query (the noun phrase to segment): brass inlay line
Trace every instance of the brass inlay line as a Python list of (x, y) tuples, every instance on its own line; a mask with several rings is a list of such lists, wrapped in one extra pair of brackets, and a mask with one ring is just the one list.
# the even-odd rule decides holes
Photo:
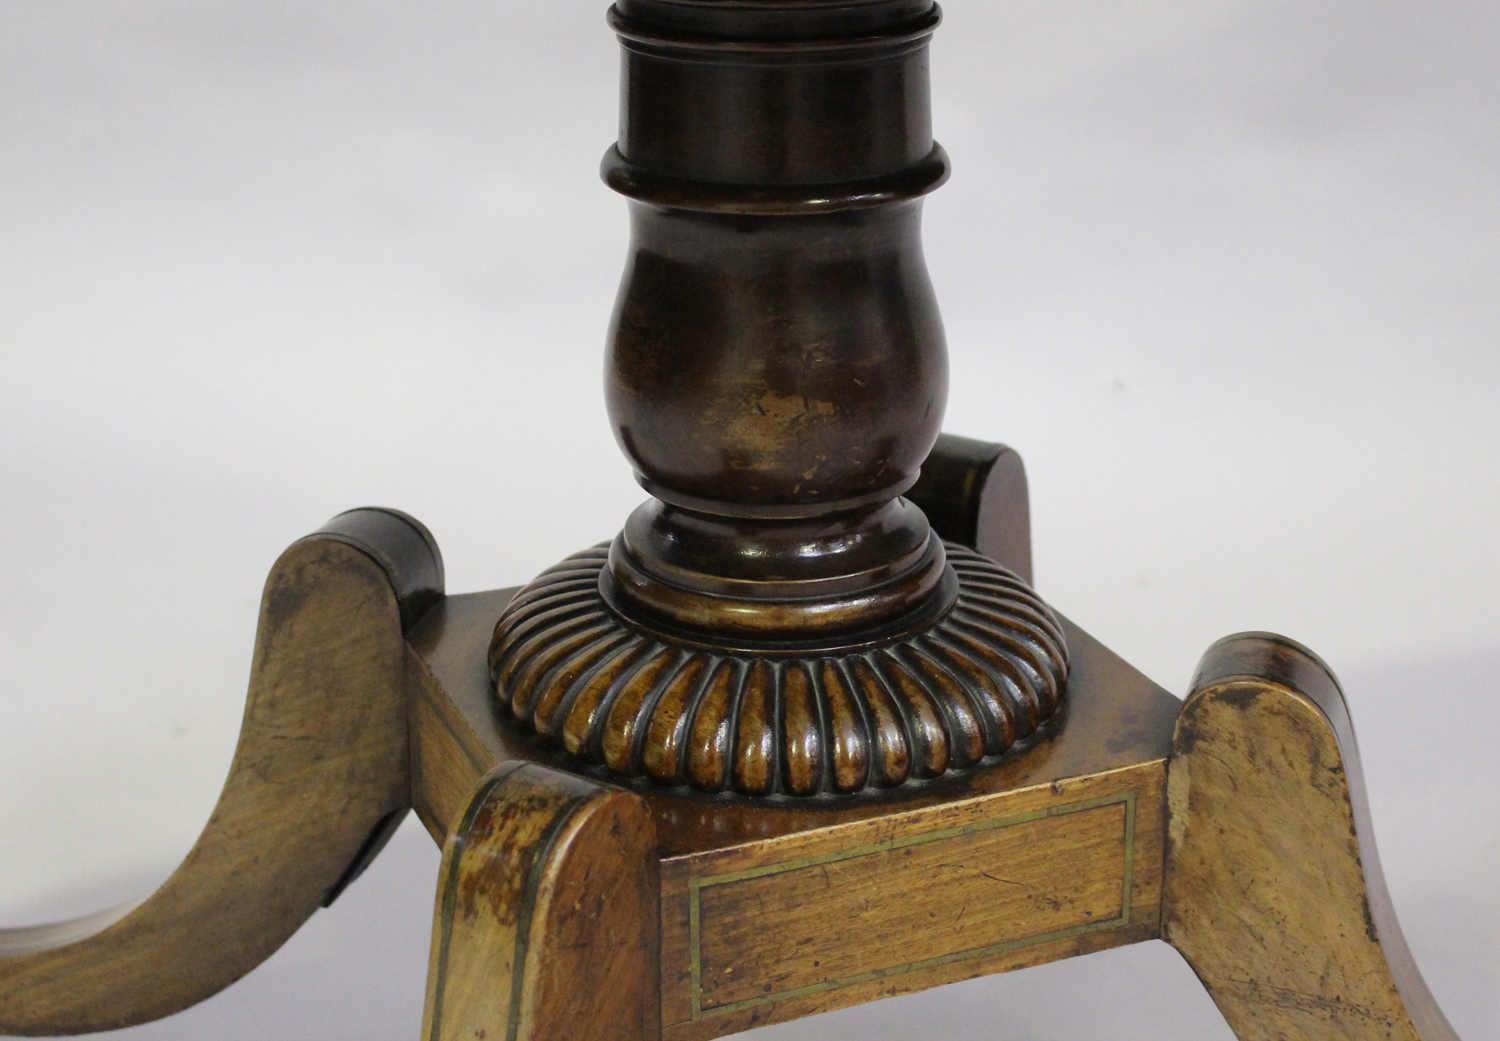
[(456, 915), (458, 882), (461, 876), (462, 857), (467, 848), (468, 833), (488, 798), (510, 778), (524, 764), (512, 763), (498, 769), (484, 781), (480, 789), (471, 800), (458, 827), (452, 834), (453, 852), (445, 875), (441, 882), (440, 928), (438, 949), (433, 969), (436, 980), (432, 1010), (429, 1041), (439, 1041), (442, 1034), (442, 1018), (452, 934)]
[[(1131, 920), (1136, 804), (1135, 790), (1084, 801), (1056, 806), (1020, 815), (896, 838), (817, 856), (804, 857), (762, 867), (689, 880), (689, 948), (693, 1020), (715, 1016), (871, 981), (1126, 925)], [(978, 947), (771, 994), (705, 1008), (702, 1003), (701, 891), (706, 888), (857, 858), (868, 855), (1110, 806), (1124, 805), (1124, 863), (1120, 914), (1113, 919), (1083, 924), (1054, 931)]]

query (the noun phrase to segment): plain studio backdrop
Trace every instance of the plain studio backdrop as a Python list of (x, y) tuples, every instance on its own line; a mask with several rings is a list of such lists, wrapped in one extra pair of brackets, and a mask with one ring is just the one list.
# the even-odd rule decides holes
[[(91, 911), (147, 890), (169, 874), (210, 812), (236, 739), (262, 579), (282, 547), (346, 507), (382, 503), (415, 513), (437, 534), (454, 592), (510, 585), (613, 533), (641, 494), (613, 443), (601, 403), (602, 338), (626, 251), (626, 206), (597, 181), (597, 161), (614, 137), (617, 53), (598, 0), (6, 0), (0, 7), (0, 786), (0, 923), (20, 925)], [(1500, 1037), (1500, 712), (1491, 693), (1500, 653), (1500, 9), (1482, 0), (952, 0), (932, 48), (936, 129), (956, 172), (927, 203), (927, 253), (948, 329), (953, 377), (947, 429), (1018, 446), (1030, 467), (1039, 589), (1058, 607), (1176, 694), (1211, 640), (1249, 627), (1284, 631), (1317, 649), (1343, 677), (1363, 747), (1380, 847), (1407, 934), (1436, 994), (1465, 1038)], [(137, 1039), (416, 1038), (438, 852), (411, 820), (372, 871), (261, 969), (206, 1005), (126, 1034)], [(1178, 956), (1150, 943), (764, 1029), (758, 1037), (1226, 1041), (1229, 1031)]]

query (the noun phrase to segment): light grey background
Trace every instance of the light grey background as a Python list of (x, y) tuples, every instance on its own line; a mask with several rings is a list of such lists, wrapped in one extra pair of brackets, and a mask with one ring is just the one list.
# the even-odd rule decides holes
[[(0, 5), (0, 735), (0, 922), (19, 925), (97, 909), (163, 880), (206, 820), (234, 747), (262, 578), (281, 548), (343, 508), (396, 505), (426, 520), (444, 548), (452, 592), (512, 584), (612, 532), (640, 495), (610, 438), (600, 395), (601, 340), (625, 251), (625, 206), (597, 182), (596, 162), (613, 137), (616, 50), (598, 1), (4, 0)], [(1469, 1041), (1500, 1036), (1500, 713), (1492, 694), (1500, 656), (1500, 6), (1453, 0), (952, 0), (932, 50), (937, 134), (956, 162), (953, 181), (928, 201), (927, 252), (949, 331), (954, 379), (947, 429), (1017, 445), (1030, 464), (1039, 586), (1055, 605), (1179, 694), (1200, 652), (1219, 635), (1251, 627), (1281, 630), (1315, 647), (1343, 675), (1362, 742), (1376, 825), (1399, 913), (1433, 990)], [(196, 1009), (126, 1037), (407, 1039), (417, 1035), (437, 851), (411, 822), (363, 880), (249, 979)], [(766, 1039), (870, 1037), (1062, 1041), (1229, 1038), (1228, 1031), (1176, 954), (1154, 943), (765, 1029)]]

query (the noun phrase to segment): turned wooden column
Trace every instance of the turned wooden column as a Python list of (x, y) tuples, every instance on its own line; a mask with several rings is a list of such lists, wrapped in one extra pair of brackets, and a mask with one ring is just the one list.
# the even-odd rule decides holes
[(922, 197), (947, 179), (948, 160), (931, 135), (927, 44), (940, 16), (931, 0), (779, 0), (743, 5), (707, 0), (621, 0), (609, 14), (622, 45), (621, 135), (603, 161), (604, 180), (631, 201), (632, 246), (608, 338), (607, 405), (618, 441), (652, 499), (633, 513), (614, 542), (555, 568), (517, 598), (498, 628), (490, 662), (502, 703), (573, 756), (620, 774), (756, 795), (856, 791), (972, 765), (1031, 736), (1055, 709), (1065, 687), (1066, 651), (1058, 623), (1019, 578), (972, 552), (955, 559), (905, 493), (939, 434), (947, 392), (946, 344), (919, 237)]
[(632, 251), (611, 328), (606, 397), (617, 438), (654, 500), (635, 512), (612, 549), (606, 593), (621, 610), (725, 637), (795, 640), (882, 625), (922, 607), (940, 606), (944, 554), (920, 510), (897, 497), (912, 485), (939, 432), (948, 388), (943, 331), (920, 247), (920, 196), (946, 178), (946, 159), (931, 141), (926, 44), (938, 14), (930, 4), (880, 3), (815, 20), (785, 9), (745, 10), (635, 0), (613, 13), (625, 52), (621, 138), (605, 160), (605, 179), (632, 200)]

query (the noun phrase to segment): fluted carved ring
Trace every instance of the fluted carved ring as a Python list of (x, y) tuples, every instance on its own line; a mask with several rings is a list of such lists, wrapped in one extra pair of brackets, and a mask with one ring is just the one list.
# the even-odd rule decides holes
[(1068, 667), (1065, 638), (1057, 618), (1023, 581), (993, 561), (951, 543), (945, 548), (960, 589), (952, 608), (927, 628), (854, 649), (725, 652), (636, 627), (607, 606), (598, 586), (608, 547), (591, 548), (546, 571), (516, 596), (498, 622), (490, 654), (491, 674), (501, 703), (519, 722), (558, 744), (572, 757), (622, 775), (752, 796), (814, 794), (891, 787), (979, 764), (1032, 735), (1057, 709), (1065, 693)]

